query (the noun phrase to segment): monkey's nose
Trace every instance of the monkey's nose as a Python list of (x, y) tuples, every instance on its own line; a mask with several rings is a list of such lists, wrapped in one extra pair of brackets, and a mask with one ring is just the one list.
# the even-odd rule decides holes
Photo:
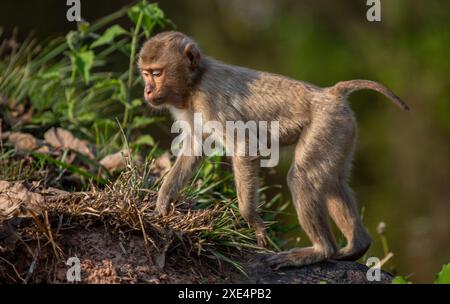
[(150, 84), (146, 85), (145, 90), (146, 94), (149, 95), (154, 91), (154, 86), (152, 85), (148, 85)]

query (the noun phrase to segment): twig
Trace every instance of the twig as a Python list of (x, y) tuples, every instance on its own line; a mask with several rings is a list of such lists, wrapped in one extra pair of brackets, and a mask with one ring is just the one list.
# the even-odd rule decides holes
[(2, 260), (12, 267), (15, 273), (20, 280), (25, 284), (26, 284), (26, 280), (22, 278), (22, 277), (17, 270), (14, 264), (13, 264), (4, 258), (0, 256), (1, 261)]
[(153, 262), (150, 254), (148, 242), (148, 239), (143, 222), (141, 217), (139, 211), (136, 206), (133, 207), (135, 208), (140, 224), (144, 239), (145, 250), (150, 262)]
[(31, 277), (35, 269), (36, 263), (37, 263), (37, 259), (39, 251), (37, 247), (33, 255), (33, 260), (28, 270), (27, 275), (25, 278), (25, 282), (26, 284)]
[(375, 268), (381, 269), (381, 267), (391, 259), (394, 255), (392, 252), (389, 252), (381, 261), (377, 263), (374, 267)]

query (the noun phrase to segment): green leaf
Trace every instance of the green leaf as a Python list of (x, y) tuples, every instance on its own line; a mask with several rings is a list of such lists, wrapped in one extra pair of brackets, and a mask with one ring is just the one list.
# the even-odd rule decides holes
[(107, 129), (114, 129), (117, 125), (115, 121), (111, 119), (105, 118), (98, 118), (95, 120), (95, 124), (96, 124), (98, 128)]
[(108, 89), (112, 89), (116, 90), (120, 89), (120, 80), (118, 80), (114, 78), (109, 78), (107, 79), (103, 79), (99, 81), (97, 81), (93, 87), (94, 90)]
[(154, 146), (155, 144), (154, 138), (149, 135), (143, 135), (139, 137), (138, 138), (134, 143), (134, 145), (145, 145)]
[(127, 34), (127, 31), (120, 26), (118, 25), (113, 25), (113, 26), (109, 28), (104, 32), (102, 36), (92, 43), (91, 48), (94, 48), (103, 45), (111, 43), (115, 38), (121, 35)]
[(83, 78), (83, 79), (87, 85), (89, 83), (90, 75), (90, 71), (93, 65), (94, 61), (94, 52), (92, 51), (79, 51), (81, 52), (76, 52), (72, 53), (71, 58), (72, 64), (75, 69)]
[(43, 73), (40, 75), (38, 75), (41, 79), (46, 80), (55, 80), (60, 79), (60, 73), (59, 71), (51, 70), (52, 71), (47, 71)]
[(156, 25), (165, 26), (166, 20), (164, 13), (158, 6), (156, 3), (150, 4), (146, 4), (144, 1), (130, 8), (128, 12), (129, 17), (133, 22), (133, 23), (137, 25), (139, 17), (141, 13), (143, 14), (142, 23), (142, 27), (147, 38), (150, 36), (153, 30)]
[(131, 103), (131, 108), (136, 108), (142, 105), (143, 103), (141, 99), (134, 99)]
[(37, 114), (31, 119), (31, 123), (36, 124), (45, 125), (49, 125), (53, 124), (58, 121), (57, 116), (56, 118), (55, 114), (50, 111), (44, 111), (46, 112), (42, 112), (42, 114)]
[(162, 121), (165, 119), (161, 117), (152, 117), (138, 116), (134, 118), (132, 125), (133, 128), (140, 128), (145, 127), (156, 122)]
[(93, 122), (96, 118), (96, 113), (88, 112), (89, 113), (84, 113), (79, 116), (78, 117), (78, 121), (82, 123)]
[(124, 82), (120, 80), (119, 79), (118, 87), (118, 91), (113, 95), (126, 106), (130, 106), (129, 105), (127, 102), (127, 90)]
[(112, 95), (113, 99), (116, 99), (120, 101), (124, 106), (128, 107), (130, 106), (126, 101), (127, 94), (126, 89), (126, 87), (123, 81), (119, 79), (114, 78), (110, 79), (107, 79), (99, 81), (93, 88), (97, 90), (102, 89), (109, 89), (113, 90), (113, 94)]
[(450, 263), (444, 265), (441, 271), (439, 272), (435, 281), (436, 284), (450, 284)]
[(66, 40), (67, 44), (71, 50), (75, 51), (78, 45), (79, 45), (80, 41), (79, 33), (75, 31), (70, 31), (66, 36)]
[(391, 283), (394, 284), (412, 284), (412, 282), (407, 280), (405, 277), (400, 276), (396, 276), (392, 281)]

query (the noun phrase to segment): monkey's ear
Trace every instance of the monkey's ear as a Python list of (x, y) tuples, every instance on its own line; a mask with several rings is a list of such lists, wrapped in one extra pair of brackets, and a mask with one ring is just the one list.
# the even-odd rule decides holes
[(184, 54), (187, 59), (189, 63), (190, 69), (195, 68), (199, 65), (200, 61), (200, 51), (196, 44), (191, 42), (187, 44), (184, 50)]

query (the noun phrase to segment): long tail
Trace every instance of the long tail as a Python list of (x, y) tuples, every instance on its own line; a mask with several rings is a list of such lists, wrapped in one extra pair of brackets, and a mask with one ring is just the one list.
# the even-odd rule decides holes
[(377, 82), (368, 80), (351, 80), (347, 81), (338, 82), (335, 86), (328, 88), (333, 94), (342, 96), (346, 96), (355, 91), (363, 89), (369, 89), (374, 90), (384, 95), (392, 101), (403, 110), (409, 110), (409, 106), (396, 95), (391, 91), (381, 84)]

